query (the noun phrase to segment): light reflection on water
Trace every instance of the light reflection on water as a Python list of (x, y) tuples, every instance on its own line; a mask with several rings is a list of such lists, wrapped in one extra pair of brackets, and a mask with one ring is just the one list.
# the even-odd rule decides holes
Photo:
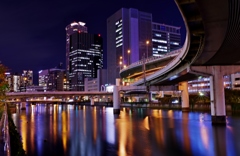
[(240, 155), (240, 117), (231, 116), (227, 116), (227, 126), (212, 126), (211, 121), (211, 117), (209, 113), (199, 112), (185, 112), (173, 110), (167, 110), (140, 108), (122, 108), (120, 115), (114, 115), (111, 107), (98, 107), (67, 105), (47, 104), (39, 104), (37, 105), (27, 106), (26, 110), (17, 109), (17, 113), (13, 115), (13, 119), (22, 137), (23, 146), (29, 156), (44, 155), (48, 155), (86, 156), (113, 156), (118, 155), (125, 156), (134, 155), (139, 156), (144, 155), (148, 156), (153, 155), (207, 155), (211, 156), (226, 155)]

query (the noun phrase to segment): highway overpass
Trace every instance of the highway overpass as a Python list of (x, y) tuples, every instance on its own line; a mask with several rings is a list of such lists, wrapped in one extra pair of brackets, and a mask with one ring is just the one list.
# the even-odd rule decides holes
[[(132, 84), (137, 86), (140, 85), (157, 86), (172, 85), (179, 85), (183, 95), (183, 107), (189, 108), (189, 103), (187, 97), (187, 81), (195, 79), (200, 76), (206, 76), (210, 77), (211, 105), (212, 123), (226, 123), (226, 113), (223, 82), (223, 76), (235, 73), (240, 71), (240, 28), (240, 20), (239, 16), (240, 4), (240, 0), (175, 0), (181, 14), (186, 27), (186, 39), (181, 51), (176, 57), (163, 68), (146, 77), (145, 79), (141, 79)], [(127, 75), (127, 71), (125, 71), (124, 75)]]

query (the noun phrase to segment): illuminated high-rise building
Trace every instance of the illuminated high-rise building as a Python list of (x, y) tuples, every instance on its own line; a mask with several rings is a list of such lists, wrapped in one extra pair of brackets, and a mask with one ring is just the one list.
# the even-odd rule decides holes
[(23, 70), (22, 77), (22, 81), (25, 85), (26, 86), (32, 86), (33, 84), (33, 71), (31, 70)]
[(66, 25), (65, 31), (66, 29), (66, 70), (69, 70), (69, 61), (68, 58), (69, 60), (70, 45), (69, 47), (70, 41), (70, 35), (71, 35), (76, 32), (80, 32), (78, 33), (82, 32), (86, 33), (88, 32), (87, 30), (87, 26), (86, 28), (85, 23), (81, 22), (74, 22), (72, 23), (67, 26)]
[(67, 87), (66, 77), (66, 73), (64, 69), (56, 68), (50, 68), (52, 69), (40, 70), (39, 73), (39, 78), (38, 76), (39, 86), (40, 86), (46, 91), (60, 91), (69, 90), (65, 87)]
[[(108, 79), (108, 83), (115, 84), (116, 78), (120, 78), (119, 72), (123, 67), (123, 66), (139, 60), (143, 57), (145, 52), (149, 49), (151, 49), (151, 44), (149, 44), (147, 48), (146, 41), (151, 41), (152, 35), (152, 14), (139, 11), (137, 9), (129, 8), (131, 9), (122, 8), (107, 19), (107, 63)], [(130, 50), (130, 53), (127, 51)]]
[(126, 66), (130, 64), (138, 61), (144, 58), (155, 56), (160, 56), (170, 51), (181, 47), (180, 43), (181, 39), (180, 31), (180, 27), (170, 26), (171, 25), (160, 24), (152, 22), (152, 14), (150, 13), (143, 12), (133, 8), (128, 9), (126, 8), (122, 8), (107, 19), (107, 63), (108, 83), (115, 84), (116, 78), (120, 78), (119, 71)]
[(164, 24), (156, 23), (152, 23), (152, 34), (153, 32), (152, 41), (152, 56), (162, 56), (166, 54), (167, 53), (180, 48), (181, 40), (180, 27), (173, 26)]
[(84, 91), (84, 78), (96, 78), (97, 76), (97, 70), (102, 68), (103, 66), (103, 41), (101, 36), (96, 34), (91, 34), (83, 32), (75, 32), (69, 36), (69, 59), (68, 57), (69, 62), (66, 64), (69, 64), (68, 77), (69, 86), (69, 90), (74, 91)]

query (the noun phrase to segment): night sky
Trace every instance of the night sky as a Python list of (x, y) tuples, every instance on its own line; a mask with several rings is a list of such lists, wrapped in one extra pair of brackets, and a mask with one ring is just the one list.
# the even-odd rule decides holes
[[(107, 18), (123, 7), (128, 8), (134, 8), (144, 12), (152, 13), (153, 22), (162, 23), (181, 27), (182, 37), (183, 42), (185, 38), (185, 28), (180, 14), (174, 0), (111, 0), (107, 1), (97, 0), (89, 0), (85, 1), (81, 0), (68, 1), (44, 0), (39, 1), (35, 0), (9, 0), (9, 1), (0, 1), (0, 61), (9, 68), (11, 72), (15, 72), (22, 73), (22, 70), (33, 70), (34, 74), (34, 82), (36, 85), (39, 70), (47, 69), (56, 67), (62, 61), (64, 69), (65, 67), (65, 57), (66, 53), (65, 42), (66, 36), (65, 27), (72, 22), (79, 21), (86, 23), (85, 27), (88, 27), (88, 33), (95, 34), (101, 34), (104, 41), (104, 63), (106, 60), (106, 36), (107, 28), (106, 24)], [(108, 67), (105, 62), (104, 68)]]

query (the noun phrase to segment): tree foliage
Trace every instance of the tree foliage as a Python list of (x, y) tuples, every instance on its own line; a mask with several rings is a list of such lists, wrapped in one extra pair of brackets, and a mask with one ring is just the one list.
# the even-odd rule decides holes
[(7, 71), (7, 67), (0, 63), (0, 104), (2, 104), (5, 99), (5, 93), (8, 87), (7, 81), (5, 79), (5, 72)]
[(7, 67), (0, 63), (0, 104), (2, 104), (5, 99), (6, 96), (5, 95), (6, 91), (8, 87), (7, 81), (5, 80), (6, 76), (5, 78), (5, 72), (7, 71)]
[(225, 89), (225, 102), (228, 104), (240, 104), (240, 90), (237, 90)]

